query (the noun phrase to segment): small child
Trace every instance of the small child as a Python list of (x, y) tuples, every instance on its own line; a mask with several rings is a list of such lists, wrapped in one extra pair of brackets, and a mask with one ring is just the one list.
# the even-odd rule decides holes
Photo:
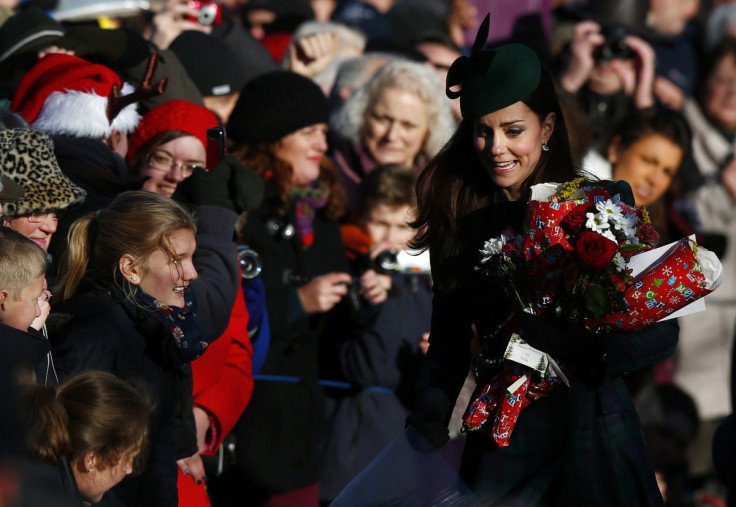
[(343, 239), (356, 271), (352, 273), (356, 277), (372, 265), (388, 294), (384, 302), (373, 306), (374, 318), (358, 326), (338, 325), (334, 333), (327, 335), (324, 349), (322, 378), (342, 382), (342, 387), (326, 389), (328, 426), (324, 443), (322, 475), (320, 486), (321, 501), (333, 501), (343, 488), (403, 431), (406, 418), (413, 402), (417, 373), (427, 346), (431, 309), (431, 280), (428, 273), (406, 274), (401, 271), (382, 272), (376, 261), (382, 253), (392, 250), (399, 252), (408, 248), (416, 232), (409, 226), (415, 204), (416, 170), (402, 166), (386, 165), (377, 168), (366, 176), (358, 189), (357, 212), (354, 223), (342, 227)]
[(50, 294), (46, 288), (45, 274), (48, 266), (47, 256), (41, 247), (20, 233), (5, 227), (0, 227), (0, 343), (4, 351), (9, 351), (19, 374), (24, 377), (25, 370), (32, 369), (35, 374), (35, 379), (44, 384), (56, 383), (52, 368), (49, 343), (43, 334), (30, 326), (38, 318), (47, 315)]

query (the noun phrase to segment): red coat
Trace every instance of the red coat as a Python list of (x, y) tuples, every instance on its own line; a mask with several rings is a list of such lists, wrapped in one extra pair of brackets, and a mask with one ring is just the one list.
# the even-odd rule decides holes
[[(204, 454), (213, 454), (236, 423), (247, 405), (253, 392), (252, 361), (253, 349), (247, 333), (248, 315), (242, 290), (239, 289), (226, 331), (208, 347), (206, 353), (192, 363), (194, 404), (203, 408), (209, 413), (216, 428), (214, 435), (209, 432), (206, 439), (208, 450)], [(197, 486), (190, 476), (185, 476), (179, 469), (178, 485), (179, 507), (201, 507), (210, 505), (204, 484)]]

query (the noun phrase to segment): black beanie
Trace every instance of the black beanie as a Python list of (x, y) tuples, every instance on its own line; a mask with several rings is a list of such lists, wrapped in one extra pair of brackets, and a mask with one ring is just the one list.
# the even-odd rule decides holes
[(36, 6), (30, 6), (7, 19), (0, 29), (0, 74), (9, 73), (16, 64), (31, 56), (34, 62), (38, 52), (60, 40), (65, 33), (64, 27), (57, 21)]
[(211, 35), (192, 30), (182, 32), (170, 45), (169, 49), (176, 54), (189, 76), (195, 84), (203, 97), (226, 95), (240, 91), (247, 81), (245, 73), (239, 64), (238, 58), (225, 41)]
[(302, 128), (319, 123), (328, 123), (328, 105), (326, 97), (319, 86), (310, 79), (292, 72), (279, 70), (260, 75), (248, 82), (241, 92), (240, 97), (229, 119), (227, 126), (228, 137), (238, 144), (253, 145), (273, 143)]

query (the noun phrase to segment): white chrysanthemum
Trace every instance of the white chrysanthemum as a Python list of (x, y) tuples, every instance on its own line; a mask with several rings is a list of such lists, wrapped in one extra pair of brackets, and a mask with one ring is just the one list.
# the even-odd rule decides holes
[(503, 234), (501, 236), (493, 238), (489, 240), (485, 241), (483, 248), (480, 251), (483, 257), (480, 263), (484, 263), (489, 260), (492, 256), (500, 254), (502, 251), (503, 246), (506, 242), (506, 238)]
[(638, 244), (636, 222), (637, 224), (637, 218), (635, 214), (631, 214), (623, 217), (622, 221), (620, 223), (620, 228), (628, 240)]
[(619, 206), (608, 199), (609, 200), (597, 202), (595, 206), (598, 212), (606, 216), (608, 221), (612, 221), (616, 222), (623, 219), (623, 214)]
[(611, 228), (607, 221), (607, 216), (600, 213), (586, 213), (587, 220), (586, 223), (586, 227), (594, 232), (603, 232), (601, 231)]
[(618, 244), (618, 240), (610, 229), (604, 229), (606, 230), (598, 231), (601, 235), (610, 240)]
[(626, 262), (622, 255), (621, 256), (620, 252), (616, 252), (612, 260), (612, 261), (615, 266), (617, 271), (621, 272), (625, 270), (626, 268)]

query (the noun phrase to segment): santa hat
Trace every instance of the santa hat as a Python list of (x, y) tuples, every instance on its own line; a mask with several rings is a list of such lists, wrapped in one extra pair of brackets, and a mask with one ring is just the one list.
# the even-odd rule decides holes
[(94, 64), (75, 56), (63, 54), (48, 54), (26, 73), (14, 95), (11, 110), (20, 114), (36, 129), (52, 134), (63, 134), (88, 138), (105, 138), (110, 136), (113, 130), (125, 133), (131, 133), (141, 119), (134, 103), (125, 106), (118, 113), (109, 98), (118, 90), (121, 97), (134, 92), (133, 86), (125, 82), (112, 70), (100, 64)]
[(204, 107), (184, 100), (172, 99), (154, 108), (144, 115), (138, 126), (129, 139), (127, 156), (129, 161), (133, 159), (140, 148), (157, 135), (165, 131), (176, 130), (185, 132), (199, 139), (205, 148), (207, 144), (207, 129), (220, 126), (218, 119), (211, 111)]

